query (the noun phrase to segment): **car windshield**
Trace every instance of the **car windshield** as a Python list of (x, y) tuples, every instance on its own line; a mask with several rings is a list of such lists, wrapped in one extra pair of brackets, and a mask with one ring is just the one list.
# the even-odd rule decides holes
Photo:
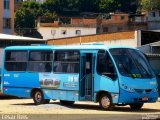
[(135, 49), (123, 48), (113, 48), (115, 49), (110, 49), (110, 51), (115, 61), (119, 71), (121, 74), (121, 75), (134, 78), (151, 78), (155, 77), (155, 76), (150, 66), (143, 53)]

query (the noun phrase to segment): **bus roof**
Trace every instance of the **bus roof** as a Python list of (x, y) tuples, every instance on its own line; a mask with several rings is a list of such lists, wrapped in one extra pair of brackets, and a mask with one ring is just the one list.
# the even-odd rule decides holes
[(131, 47), (119, 46), (115, 46), (99, 45), (90, 45), (86, 44), (88, 45), (47, 45), (31, 46), (16, 46), (6, 47), (5, 50), (37, 50), (39, 49), (43, 50), (48, 49), (49, 51), (49, 49), (53, 50), (51, 49), (55, 50), (53, 49), (60, 50), (70, 50), (74, 49), (79, 50), (79, 49), (81, 50), (86, 49), (84, 50), (88, 49), (88, 50), (92, 49), (94, 50), (99, 49), (103, 49), (118, 48), (130, 48), (135, 49)]

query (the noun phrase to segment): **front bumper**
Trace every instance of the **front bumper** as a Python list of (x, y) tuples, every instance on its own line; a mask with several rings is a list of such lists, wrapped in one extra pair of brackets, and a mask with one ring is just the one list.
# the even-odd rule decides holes
[[(120, 90), (120, 94), (119, 98), (118, 103), (128, 104), (129, 103), (153, 103), (157, 101), (158, 97), (158, 92), (154, 92), (152, 91), (149, 93), (137, 93), (136, 91), (132, 92), (129, 92), (125, 90), (121, 89)], [(144, 98), (149, 98), (147, 99), (142, 99)]]

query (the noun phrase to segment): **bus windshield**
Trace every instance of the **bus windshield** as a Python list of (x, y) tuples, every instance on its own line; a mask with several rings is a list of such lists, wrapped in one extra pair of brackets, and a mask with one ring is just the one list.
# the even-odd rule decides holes
[(119, 71), (121, 75), (134, 78), (151, 78), (155, 77), (155, 76), (151, 68), (144, 55), (144, 54), (139, 51), (134, 49), (122, 48), (113, 48), (115, 49), (110, 49), (110, 51), (115, 61)]

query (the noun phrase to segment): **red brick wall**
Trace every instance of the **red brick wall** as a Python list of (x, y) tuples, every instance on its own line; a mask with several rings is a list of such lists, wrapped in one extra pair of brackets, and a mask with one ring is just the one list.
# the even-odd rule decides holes
[(81, 24), (86, 25), (96, 24), (96, 19), (90, 19), (76, 18), (71, 18), (71, 24), (73, 25), (77, 25)]
[[(130, 21), (129, 20), (128, 14), (113, 14), (115, 15), (111, 15), (111, 19), (104, 19), (102, 20), (102, 24), (120, 24), (118, 25), (122, 24), (126, 24)], [(121, 16), (124, 16), (124, 19), (122, 20), (121, 21)]]
[(10, 9), (11, 21), (11, 33), (14, 34), (14, 0), (10, 0)]

